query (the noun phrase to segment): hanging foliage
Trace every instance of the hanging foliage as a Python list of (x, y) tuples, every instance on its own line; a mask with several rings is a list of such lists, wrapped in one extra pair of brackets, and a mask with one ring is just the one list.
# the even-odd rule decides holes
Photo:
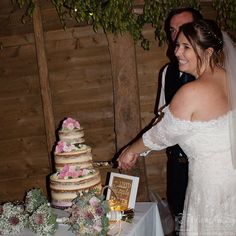
[(216, 10), (217, 14), (217, 21), (221, 28), (227, 31), (228, 30), (235, 29), (236, 25), (236, 1), (234, 0), (214, 0), (213, 2), (213, 6)]
[[(75, 19), (79, 23), (84, 23), (92, 25), (95, 32), (101, 27), (105, 33), (121, 34), (128, 32), (131, 34), (135, 42), (140, 41), (143, 48), (145, 49), (149, 49), (149, 41), (145, 39), (142, 33), (143, 26), (148, 23), (152, 25), (155, 29), (155, 37), (161, 46), (165, 41), (164, 22), (170, 10), (181, 7), (191, 7), (200, 10), (200, 0), (145, 0), (141, 10), (136, 11), (132, 0), (87, 0), (50, 0), (56, 9), (61, 22), (64, 28), (66, 28), (66, 21), (67, 17)], [(230, 30), (236, 27), (236, 0), (212, 0), (212, 4), (217, 13), (217, 20), (221, 27), (226, 30)], [(32, 16), (35, 6), (35, 0), (12, 0), (13, 4), (17, 3), (20, 8), (26, 7), (26, 16)]]

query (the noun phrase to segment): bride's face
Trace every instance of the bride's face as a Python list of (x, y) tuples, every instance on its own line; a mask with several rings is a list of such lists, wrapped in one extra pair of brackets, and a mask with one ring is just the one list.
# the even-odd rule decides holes
[(175, 51), (175, 54), (178, 60), (179, 64), (179, 70), (193, 75), (196, 77), (198, 77), (198, 56), (199, 55), (201, 55), (201, 51), (199, 47), (196, 48), (197, 50), (198, 55), (197, 55), (193, 48), (191, 44), (184, 35), (183, 33), (180, 33), (177, 39)]

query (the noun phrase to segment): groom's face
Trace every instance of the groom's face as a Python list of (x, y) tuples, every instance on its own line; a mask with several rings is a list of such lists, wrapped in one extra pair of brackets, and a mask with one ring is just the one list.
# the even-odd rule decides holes
[(182, 12), (182, 13), (175, 15), (171, 18), (170, 23), (170, 30), (171, 36), (173, 43), (176, 39), (177, 35), (179, 31), (180, 26), (181, 26), (186, 23), (192, 22), (193, 20), (193, 18), (192, 13), (188, 12)]

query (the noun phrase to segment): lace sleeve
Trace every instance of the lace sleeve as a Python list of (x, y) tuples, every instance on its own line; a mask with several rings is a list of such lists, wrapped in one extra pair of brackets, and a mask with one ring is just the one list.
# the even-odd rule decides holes
[(192, 126), (191, 121), (183, 120), (174, 117), (171, 113), (168, 106), (163, 110), (164, 114), (164, 115), (160, 122), (159, 122), (155, 125), (149, 130), (143, 134), (142, 138), (143, 138), (144, 145), (152, 150), (160, 150), (165, 148), (169, 146), (172, 146), (178, 143), (179, 144), (186, 139), (188, 135), (191, 131), (192, 130)]

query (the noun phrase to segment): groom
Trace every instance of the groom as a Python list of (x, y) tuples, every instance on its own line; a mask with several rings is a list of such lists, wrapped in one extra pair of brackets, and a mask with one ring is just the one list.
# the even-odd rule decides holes
[[(164, 68), (161, 74), (161, 86), (159, 91), (159, 100), (157, 108), (159, 109), (164, 106), (169, 104), (171, 100), (177, 91), (183, 84), (191, 81), (195, 79), (194, 77), (185, 73), (181, 73), (178, 68), (178, 64), (174, 54), (175, 41), (179, 30), (179, 27), (184, 24), (202, 18), (202, 15), (196, 10), (192, 8), (179, 8), (181, 9), (176, 9), (170, 12), (166, 20), (165, 25), (165, 29), (169, 45), (167, 52), (167, 56), (170, 58), (170, 62)], [(182, 150), (178, 145), (166, 148), (167, 159), (167, 199), (171, 210), (176, 219), (178, 220), (183, 211), (183, 207), (184, 203), (185, 195), (188, 179), (188, 162), (186, 154)], [(155, 110), (156, 115), (157, 114), (157, 110)]]

